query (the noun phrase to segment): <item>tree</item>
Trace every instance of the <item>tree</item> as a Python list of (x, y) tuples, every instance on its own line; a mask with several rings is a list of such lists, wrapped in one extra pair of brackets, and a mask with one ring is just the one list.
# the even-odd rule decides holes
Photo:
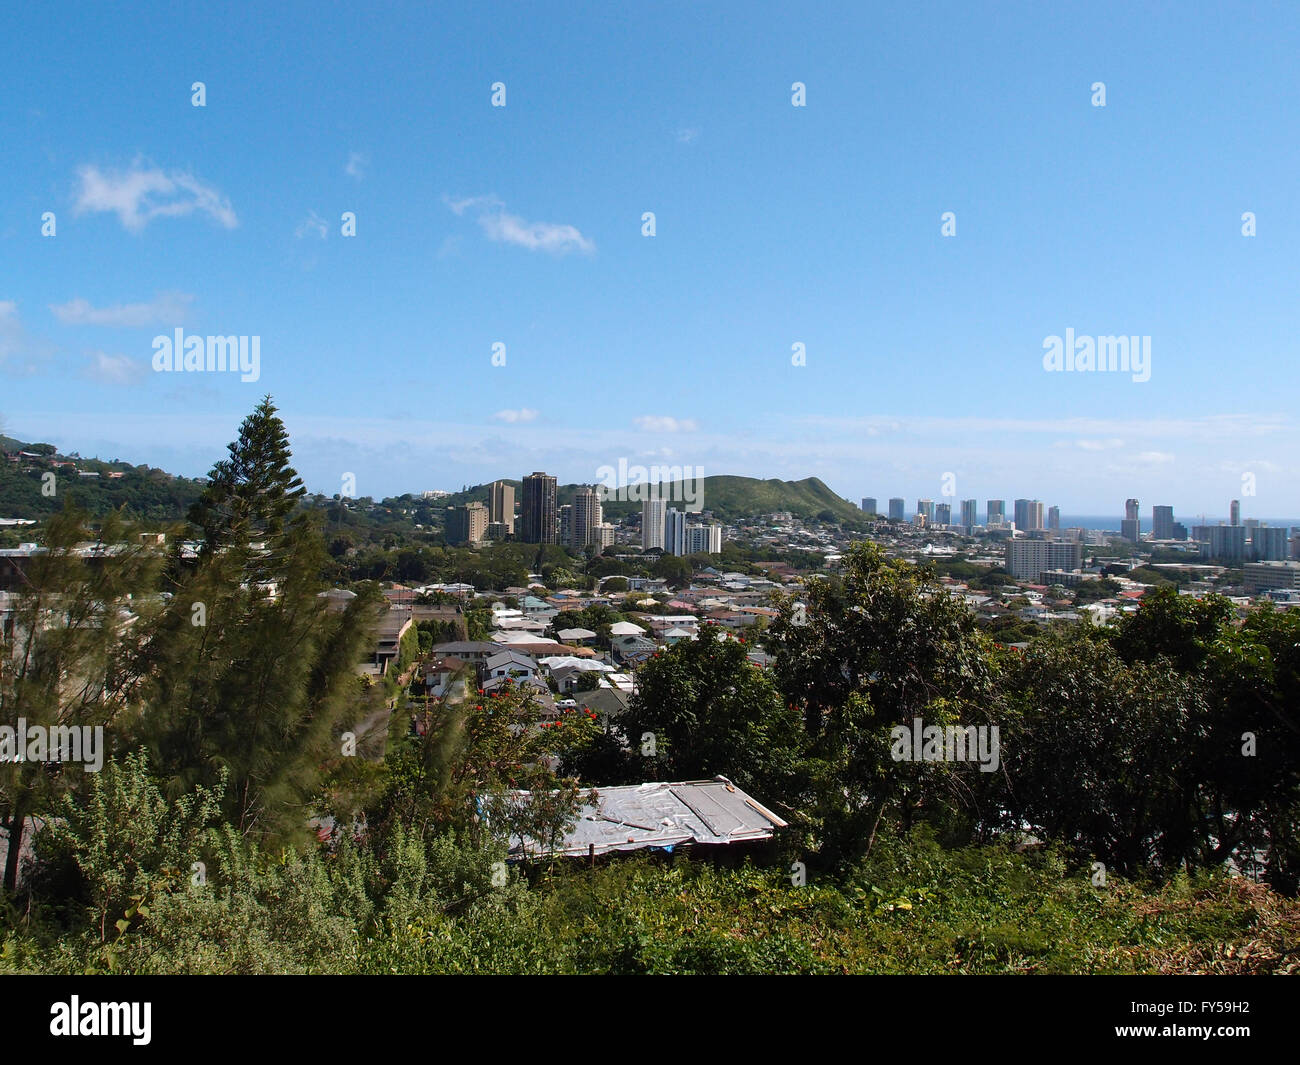
[[(100, 729), (106, 745), (118, 741), (132, 726), (128, 709), (141, 672), (131, 662), (146, 637), (147, 624), (139, 616), (149, 610), (162, 560), (160, 554), (128, 541), (128, 527), (113, 513), (103, 521), (98, 539), (86, 546), (88, 515), (68, 507), (51, 517), (44, 530), (42, 552), (34, 556), (13, 602), (12, 643), (0, 644), (0, 725), (12, 730), (15, 741), (22, 721), (31, 737), (39, 727), (53, 746), (57, 729), (60, 743), (73, 732), (82, 743), (89, 730)], [(7, 752), (0, 764), (0, 822), (8, 831), (8, 852), (4, 876), (5, 890), (16, 891), (25, 826), (29, 817), (48, 816), (61, 796), (84, 784), (84, 767), (59, 760), (52, 749), (42, 754), (29, 750)], [(66, 753), (87, 753), (81, 743)]]
[(291, 458), (287, 432), (268, 395), (241, 426), (239, 439), (228, 445), (229, 458), (216, 463), (209, 475), (209, 484), (191, 511), (189, 520), (201, 530), (205, 554), (212, 554), (226, 546), (273, 539), (281, 533), (286, 519), (305, 490), (296, 472), (289, 464)]
[(268, 398), (245, 421), (228, 459), (218, 463), (194, 514), (206, 539), (197, 565), (180, 567), (171, 601), (158, 617), (143, 651), (145, 719), (140, 739), (151, 747), (170, 794), (179, 796), (198, 784), (212, 787), (223, 769), (230, 775), (224, 801), (227, 816), (241, 833), (290, 838), (305, 833), (309, 798), (318, 786), (323, 761), (338, 749), (338, 736), (346, 726), (358, 723), (369, 709), (355, 683), (355, 668), (369, 649), (370, 634), (384, 604), (376, 589), (368, 586), (339, 613), (328, 611), (321, 576), (327, 557), (315, 514), (305, 511), (289, 518), (299, 481), (291, 466), (286, 434)]
[(881, 819), (891, 810), (904, 832), (918, 815), (932, 814), (958, 831), (967, 817), (978, 823), (989, 814), (987, 775), (963, 763), (896, 761), (890, 756), (890, 729), (922, 720), (925, 726), (990, 726), (996, 719), (998, 700), (988, 642), (961, 601), (945, 593), (933, 571), (888, 558), (875, 544), (855, 543), (844, 557), (842, 580), (811, 579), (802, 597), (781, 602), (781, 616), (769, 626), (765, 639), (784, 700), (803, 711), (809, 755), (820, 767), (820, 818), (832, 855), (851, 855), (870, 848)]
[[(643, 779), (697, 779), (720, 774), (780, 805), (790, 801), (786, 791), (796, 773), (802, 747), (799, 714), (783, 700), (768, 675), (748, 660), (746, 645), (707, 625), (695, 640), (684, 641), (657, 653), (638, 671), (636, 690), (627, 711), (617, 722), (633, 751), (650, 751), (636, 775)], [(642, 747), (646, 732), (654, 738), (652, 747)]]

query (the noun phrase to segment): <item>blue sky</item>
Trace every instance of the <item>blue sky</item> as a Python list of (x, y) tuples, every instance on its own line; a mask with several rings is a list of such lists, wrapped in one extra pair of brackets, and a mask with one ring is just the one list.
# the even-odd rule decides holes
[[(543, 469), (566, 481), (590, 481), (620, 458), (764, 477), (820, 476), (844, 497), (939, 497), (944, 473), (955, 473), (957, 497), (1038, 497), (1068, 513), (1119, 513), (1126, 497), (1217, 516), (1237, 497), (1247, 518), (1300, 514), (1297, 315), (1300, 235), (1300, 9), (1296, 5), (1034, 4), (279, 5), (272, 15), (245, 5), (48, 5), (11, 17), (0, 48), (0, 417), (7, 434), (193, 474), (206, 472), (264, 392), (275, 396), (309, 488), (332, 494), (352, 472), (360, 495), (447, 488)], [(154, 372), (152, 338), (180, 327), (188, 334), (260, 336), (260, 376)], [(1046, 372), (1044, 338), (1074, 334), (1151, 336), (1151, 375)], [(356, 212), (356, 237), (340, 235), (342, 212)], [(791, 106), (792, 83), (806, 84), (806, 107)], [(191, 106), (193, 82), (206, 84), (206, 107)], [(641, 235), (644, 211), (656, 213), (656, 236)], [(945, 211), (956, 214), (956, 236), (940, 235)], [(506, 84), (506, 106), (490, 105), (496, 81)], [(807, 365), (791, 365), (792, 344), (805, 344)], [(1105, 83), (1106, 107), (1093, 106), (1093, 82)], [(40, 232), (45, 211), (56, 214), (56, 236)], [(1248, 210), (1258, 235), (1241, 235)]]

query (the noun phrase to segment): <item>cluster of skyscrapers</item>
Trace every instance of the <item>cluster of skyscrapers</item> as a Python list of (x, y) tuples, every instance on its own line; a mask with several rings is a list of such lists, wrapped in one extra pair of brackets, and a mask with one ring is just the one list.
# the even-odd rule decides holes
[[(519, 515), (515, 516), (515, 486), (501, 480), (489, 485), (487, 506), (477, 501), (447, 509), (446, 538), (451, 545), (512, 538), (525, 543), (556, 543), (579, 549), (594, 546), (598, 551), (615, 543), (615, 526), (603, 520), (602, 493), (597, 486), (578, 486), (573, 503), (557, 506), (557, 478), (539, 471), (523, 477)], [(723, 526), (713, 521), (690, 521), (688, 513), (668, 506), (666, 500), (654, 498), (642, 503), (642, 549), (657, 549), (672, 555), (721, 552)]]
[[(953, 504), (944, 502), (938, 503), (930, 499), (918, 499), (914, 513), (914, 522), (926, 526), (957, 526), (971, 531), (979, 525), (976, 499), (962, 500), (959, 505), (959, 522), (954, 522)], [(1044, 504), (1039, 500), (1018, 499), (1014, 503), (1014, 523), (1017, 530), (1060, 529), (1060, 510), (1054, 506), (1047, 509), (1045, 523)], [(992, 529), (1007, 527), (1005, 499), (987, 500), (984, 527)], [(894, 521), (906, 521), (906, 499), (894, 497), (888, 500), (887, 517)], [(864, 497), (860, 507), (865, 513), (875, 515), (880, 513), (877, 498)]]
[(516, 520), (514, 486), (504, 481), (496, 481), (488, 488), (488, 503), (474, 502), (449, 508), (446, 521), (446, 539), (454, 544), (513, 538), (526, 543), (558, 543), (577, 548), (593, 545), (600, 549), (614, 543), (614, 527), (603, 521), (601, 497), (596, 487), (583, 486), (578, 489), (573, 503), (557, 507), (557, 479), (540, 471), (523, 477), (520, 510)]
[(714, 522), (690, 523), (686, 512), (668, 506), (664, 499), (652, 498), (642, 502), (642, 550), (659, 549), (668, 554), (681, 556), (699, 553), (720, 554), (722, 543), (722, 526)]

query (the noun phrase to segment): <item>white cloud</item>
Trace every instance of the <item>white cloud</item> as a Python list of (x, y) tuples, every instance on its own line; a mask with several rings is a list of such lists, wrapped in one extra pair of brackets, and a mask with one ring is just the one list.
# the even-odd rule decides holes
[(227, 229), (237, 227), (238, 220), (229, 200), (214, 187), (204, 184), (188, 172), (176, 171), (166, 172), (156, 167), (145, 167), (136, 161), (129, 170), (122, 172), (104, 171), (93, 165), (79, 167), (80, 187), (75, 205), (76, 213), (115, 212), (125, 229), (139, 233), (153, 218), (186, 216), (198, 211), (205, 213)]
[(497, 420), (513, 424), (531, 422), (537, 418), (538, 411), (526, 408), (516, 410), (507, 409), (496, 412), (492, 417)]
[(700, 129), (693, 127), (686, 127), (678, 130), (676, 134), (676, 139), (678, 143), (685, 144), (689, 144), (698, 138), (700, 134)]
[(647, 415), (635, 418), (634, 423), (637, 427), (647, 432), (671, 433), (678, 432), (694, 432), (698, 427), (696, 421), (689, 419), (678, 419), (671, 416), (653, 416)]
[(1172, 463), (1176, 457), (1171, 453), (1158, 451), (1146, 451), (1138, 453), (1135, 457), (1137, 462), (1144, 464), (1165, 464)]
[(359, 182), (364, 178), (369, 162), (368, 157), (361, 152), (351, 151), (345, 166), (345, 174)]
[(1059, 441), (1053, 446), (1058, 447), (1073, 447), (1088, 451), (1098, 451), (1118, 449), (1124, 447), (1125, 441), (1119, 438), (1095, 439), (1082, 438), (1071, 441)]
[(295, 235), (299, 240), (314, 233), (320, 239), (326, 239), (328, 231), (327, 223), (312, 209), (307, 219), (301, 222), (295, 230)]
[(477, 213), (479, 225), (490, 240), (511, 244), (531, 250), (562, 254), (575, 250), (590, 254), (595, 250), (594, 242), (587, 238), (573, 225), (559, 223), (529, 222), (519, 216), (506, 212), (504, 203), (489, 195), (454, 200), (444, 196), (444, 202), (459, 217), (469, 210)]
[(115, 385), (126, 385), (136, 383), (146, 375), (146, 368), (143, 363), (123, 355), (110, 355), (100, 351), (90, 352), (90, 362), (83, 370), (83, 375), (103, 383)]
[(7, 375), (29, 376), (38, 372), (44, 363), (50, 359), (56, 350), (53, 345), (41, 340), (32, 338), (26, 331), (20, 319), (15, 301), (5, 300), (0, 302), (0, 366)]
[(192, 295), (181, 293), (159, 293), (149, 303), (119, 304), (96, 309), (84, 298), (76, 298), (64, 304), (51, 304), (50, 309), (57, 319), (64, 324), (122, 327), (140, 327), (156, 323), (181, 324), (193, 299)]

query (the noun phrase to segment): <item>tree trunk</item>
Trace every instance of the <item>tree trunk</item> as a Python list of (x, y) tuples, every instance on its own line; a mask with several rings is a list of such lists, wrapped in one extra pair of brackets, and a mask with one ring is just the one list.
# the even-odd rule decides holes
[(14, 804), (8, 824), (8, 848), (3, 883), (6, 893), (16, 894), (17, 890), (21, 851), (24, 838), (24, 830), (26, 810), (20, 793)]

